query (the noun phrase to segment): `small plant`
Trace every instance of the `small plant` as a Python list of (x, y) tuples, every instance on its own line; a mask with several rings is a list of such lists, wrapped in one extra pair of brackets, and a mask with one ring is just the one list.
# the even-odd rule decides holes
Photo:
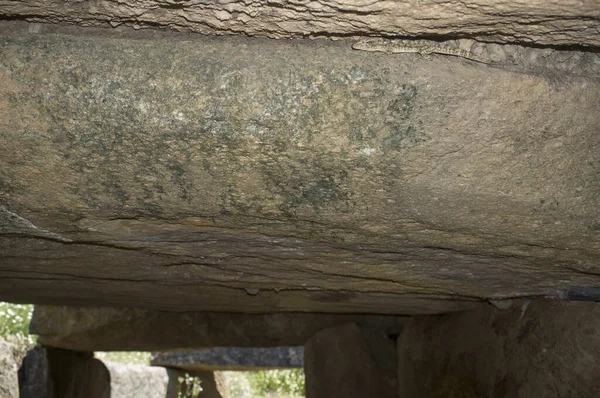
[(12, 347), (14, 357), (21, 361), (30, 349), (35, 345), (36, 341), (35, 335), (29, 335), (29, 326), (33, 310), (33, 305), (15, 304), (0, 302), (0, 337), (4, 338)]
[(266, 370), (255, 372), (249, 377), (250, 384), (256, 392), (262, 395), (273, 394), (291, 396), (305, 396), (305, 380), (303, 371), (300, 369), (276, 369), (274, 370)]
[(201, 381), (198, 377), (192, 376), (185, 372), (185, 375), (178, 378), (178, 398), (198, 398), (200, 394), (203, 390), (201, 386)]
[(231, 371), (226, 371), (222, 373), (224, 374), (228, 384), (229, 388), (229, 393), (230, 397), (235, 398), (254, 398), (255, 395), (248, 379), (247, 374), (251, 372)]
[(30, 335), (28, 330), (33, 311), (33, 305), (15, 304), (0, 302), (0, 336), (7, 338), (10, 336), (19, 336), (18, 338), (31, 344), (35, 343), (34, 336)]

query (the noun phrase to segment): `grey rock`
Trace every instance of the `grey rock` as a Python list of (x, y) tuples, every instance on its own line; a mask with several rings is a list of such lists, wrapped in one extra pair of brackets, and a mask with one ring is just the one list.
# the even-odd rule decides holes
[(2, 338), (0, 336), (0, 397), (5, 398), (19, 398), (18, 370), (20, 366), (20, 362), (18, 358), (16, 358), (13, 346)]
[(40, 345), (38, 345), (28, 351), (19, 370), (19, 378), (20, 398), (54, 398), (54, 388), (50, 374), (50, 370), (46, 348)]
[(178, 379), (184, 375), (183, 371), (161, 367), (122, 364), (97, 359), (90, 353), (73, 351), (41, 346), (37, 346), (28, 352), (19, 373), (19, 382), (21, 390), (20, 398), (50, 398), (54, 397), (71, 398), (126, 398), (135, 397), (158, 398), (177, 398), (181, 387)]
[(129, 398), (134, 397), (157, 398), (177, 398), (175, 391), (169, 391), (169, 378), (176, 379), (182, 374), (178, 372), (170, 375), (166, 368), (138, 365), (124, 364), (107, 361), (103, 361), (104, 366), (106, 367), (110, 375), (110, 398)]
[(271, 347), (267, 348), (259, 347), (215, 347), (210, 349), (167, 352), (152, 354), (152, 365), (158, 366), (173, 367), (190, 371), (197, 370), (253, 370), (283, 368), (302, 368), (304, 347)]
[(529, 305), (524, 301), (506, 310), (498, 310), (490, 306), (459, 314), (449, 314), (442, 316), (423, 316), (412, 319), (398, 339), (399, 379), (399, 397), (428, 398), (458, 396), (468, 398), (483, 397), (575, 397), (590, 398), (600, 396), (600, 380), (597, 373), (600, 368), (600, 306), (595, 303), (568, 302), (556, 300), (533, 300)]
[(119, 309), (111, 308), (36, 306), (30, 326), (30, 332), (38, 335), (41, 343), (57, 347), (83, 351), (163, 351), (177, 349), (187, 349), (219, 346), (250, 347), (273, 347), (289, 345), (303, 345), (314, 334), (320, 330), (351, 322), (381, 329), (390, 335), (399, 333), (406, 318), (398, 316), (339, 314), (286, 313), (259, 314), (167, 312), (125, 308)]

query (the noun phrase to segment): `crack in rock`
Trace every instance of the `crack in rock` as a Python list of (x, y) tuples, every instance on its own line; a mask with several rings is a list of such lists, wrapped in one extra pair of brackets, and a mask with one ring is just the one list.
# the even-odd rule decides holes
[(65, 242), (73, 242), (71, 240), (51, 231), (45, 230), (38, 227), (28, 220), (9, 210), (5, 206), (0, 206), (0, 235), (15, 234), (23, 234), (38, 237), (43, 237)]

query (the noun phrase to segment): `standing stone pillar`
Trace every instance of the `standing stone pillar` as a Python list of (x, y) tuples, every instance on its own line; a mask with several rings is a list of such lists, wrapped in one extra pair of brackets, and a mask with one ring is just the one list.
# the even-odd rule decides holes
[(386, 336), (381, 330), (360, 328), (355, 324), (348, 324), (320, 331), (310, 338), (305, 346), (306, 398), (328, 398), (333, 397), (356, 398), (374, 397), (383, 398), (397, 398), (396, 357), (393, 341)]
[(53, 392), (54, 390), (53, 383), (50, 374), (50, 369), (48, 361), (48, 353), (46, 347), (39, 345), (28, 351), (24, 359), (18, 374), (20, 394), (20, 398), (54, 398)]
[(77, 398), (81, 397), (92, 398), (111, 398), (111, 382), (110, 373), (101, 361), (93, 357), (93, 354), (88, 352), (80, 352), (46, 347), (50, 371), (50, 375), (54, 386), (54, 397), (59, 398)]
[[(161, 367), (125, 364), (96, 359), (91, 352), (81, 352), (55, 348), (39, 345), (28, 352), (19, 373), (20, 398), (128, 398), (133, 397), (156, 398), (177, 398), (182, 387), (178, 380), (186, 373), (180, 370)], [(203, 392), (201, 397), (213, 398), (218, 396)], [(210, 390), (210, 381), (202, 385)], [(2, 394), (0, 389), (0, 398), (5, 398)], [(213, 377), (212, 384), (216, 383)]]
[(556, 300), (515, 301), (508, 310), (499, 310), (491, 306), (473, 311), (436, 316), (417, 316), (408, 323), (398, 340), (398, 381), (400, 398), (421, 398), (454, 397), (473, 398), (486, 397), (495, 398), (508, 397), (515, 398), (538, 397), (557, 398), (568, 397), (591, 398), (600, 397), (600, 303), (567, 302)]

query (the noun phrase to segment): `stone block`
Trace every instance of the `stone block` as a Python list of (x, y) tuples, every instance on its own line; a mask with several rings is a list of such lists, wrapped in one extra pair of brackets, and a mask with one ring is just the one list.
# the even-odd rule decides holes
[(399, 397), (422, 398), (454, 397), (475, 398), (483, 397), (498, 398), (568, 397), (595, 398), (600, 395), (600, 304), (551, 300), (539, 300), (530, 302), (516, 300), (508, 310), (499, 310), (491, 306), (474, 311), (447, 315), (417, 317), (409, 322), (398, 339), (398, 363)]
[(383, 398), (395, 398), (397, 394), (396, 369), (396, 356), (393, 341), (380, 330), (361, 328), (353, 323), (317, 332), (305, 345), (306, 398), (328, 398), (333, 397), (356, 398), (374, 397)]
[[(0, 300), (86, 306), (140, 307), (167, 311), (372, 313), (403, 314), (443, 313), (473, 307), (481, 300), (516, 296), (556, 296), (574, 286), (600, 286), (600, 173), (600, 111), (600, 56), (596, 52), (568, 49), (491, 46), (498, 61), (492, 65), (447, 55), (390, 54), (355, 51), (347, 40), (272, 40), (244, 37), (215, 37), (46, 26), (35, 33), (16, 21), (2, 21), (0, 33)], [(69, 2), (69, 6), (89, 9), (89, 2)]]
[(44, 346), (38, 345), (28, 351), (19, 370), (19, 378), (20, 398), (54, 398), (54, 388), (50, 373), (50, 369), (48, 361), (48, 353)]

